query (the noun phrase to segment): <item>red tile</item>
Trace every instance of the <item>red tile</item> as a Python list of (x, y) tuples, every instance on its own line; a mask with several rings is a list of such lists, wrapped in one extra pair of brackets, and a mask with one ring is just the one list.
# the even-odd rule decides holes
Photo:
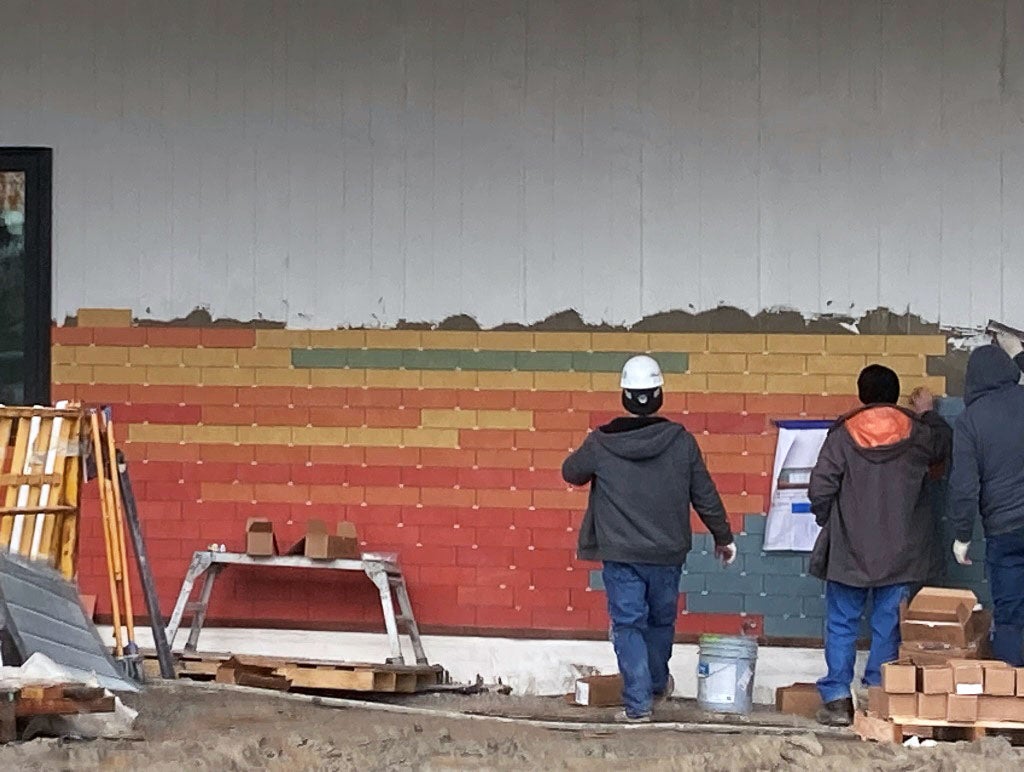
[(460, 390), (457, 396), (459, 406), (464, 409), (504, 410), (514, 407), (515, 391), (482, 391)]
[(513, 522), (517, 527), (528, 528), (567, 528), (574, 524), (569, 510), (547, 509), (530, 510), (514, 511)]
[(398, 408), (402, 403), (402, 391), (398, 389), (358, 388), (348, 388), (347, 393), (347, 400), (345, 404), (355, 407), (375, 408), (375, 409)]
[(310, 414), (306, 407), (291, 407), (283, 406), (279, 407), (261, 406), (255, 408), (255, 423), (260, 426), (304, 426), (310, 423)]
[(512, 565), (513, 549), (505, 547), (493, 547), (473, 549), (469, 547), (459, 547), (456, 551), (456, 564), (460, 566), (489, 566)]
[(574, 435), (568, 432), (550, 431), (545, 432), (535, 431), (534, 432), (517, 430), (514, 437), (515, 447), (546, 450), (565, 450), (575, 446)]
[[(371, 487), (378, 486), (397, 487), (403, 482), (402, 477), (403, 470), (399, 467), (389, 466), (370, 466), (364, 467), (356, 466), (346, 468), (345, 477), (350, 484)], [(409, 486), (413, 489), (419, 486)]]
[(692, 413), (698, 412), (713, 413), (739, 413), (743, 411), (745, 395), (741, 394), (714, 394), (692, 393), (687, 396), (688, 410)]
[(128, 328), (96, 328), (92, 330), (93, 341), (96, 345), (111, 346), (142, 347), (146, 342), (146, 328), (138, 327)]
[(513, 484), (520, 489), (535, 490), (539, 489), (550, 490), (564, 490), (568, 487), (561, 474), (561, 470), (543, 469), (528, 470), (516, 469), (513, 473)]
[(239, 394), (250, 390), (226, 386), (183, 386), (183, 392), (182, 401), (188, 404), (205, 405), (232, 406), (239, 401)]
[[(349, 403), (349, 390), (343, 387), (332, 388), (323, 387), (319, 388), (296, 388), (290, 389), (290, 396), (287, 402), (282, 401), (275, 404), (292, 404), (311, 407), (343, 407)], [(271, 387), (260, 387), (257, 391), (264, 391)]]
[(414, 389), (412, 390), (402, 390), (401, 395), (401, 402), (406, 408), (449, 409), (456, 407), (458, 403), (458, 391), (446, 389)]
[(255, 408), (249, 407), (237, 407), (222, 405), (204, 405), (201, 409), (201, 419), (204, 424), (215, 425), (251, 426), (256, 420)]
[[(569, 392), (534, 391), (514, 391), (514, 403), (517, 408), (538, 411), (565, 411), (573, 406), (573, 393)], [(603, 401), (605, 399), (604, 395), (600, 395)]]
[(467, 488), (510, 488), (515, 483), (512, 469), (472, 469), (462, 468), (457, 470), (457, 483), (461, 486)]
[(533, 463), (533, 456), (531, 451), (527, 449), (520, 450), (502, 449), (481, 449), (475, 451), (475, 464), (481, 467), (492, 467), (522, 470), (528, 469)]
[(201, 345), (206, 348), (253, 348), (256, 344), (256, 334), (254, 328), (202, 328), (201, 333)]
[(88, 345), (94, 342), (94, 328), (70, 327), (57, 327), (55, 326), (51, 328), (51, 339), (54, 344), (63, 345)]
[(323, 463), (332, 464), (360, 464), (369, 461), (367, 449), (357, 447), (325, 446), (311, 446), (308, 450), (308, 460), (315, 464)]
[(310, 459), (310, 449), (302, 446), (291, 447), (282, 445), (255, 445), (254, 449), (253, 460), (261, 464), (266, 463), (273, 463), (297, 465), (304, 465)]
[(260, 386), (255, 388), (237, 388), (236, 393), (236, 400), (240, 405), (252, 407), (259, 406), (285, 406), (293, 403), (293, 389), (289, 387)]
[(368, 465), (377, 465), (414, 466), (420, 462), (420, 450), (416, 448), (385, 448), (365, 448), (365, 460)]
[(759, 434), (767, 429), (768, 425), (767, 417), (763, 414), (752, 414), (744, 415), (737, 413), (709, 413), (707, 417), (707, 430), (713, 434), (719, 433), (724, 434)]
[(308, 422), (314, 426), (323, 427), (360, 427), (367, 423), (366, 410), (362, 408), (328, 407), (314, 407), (309, 408)]
[(461, 448), (478, 450), (483, 449), (506, 449), (515, 447), (516, 432), (509, 430), (460, 430), (459, 435), (459, 444)]
[(147, 344), (151, 346), (186, 347), (195, 347), (201, 345), (202, 329), (197, 327), (145, 327)]

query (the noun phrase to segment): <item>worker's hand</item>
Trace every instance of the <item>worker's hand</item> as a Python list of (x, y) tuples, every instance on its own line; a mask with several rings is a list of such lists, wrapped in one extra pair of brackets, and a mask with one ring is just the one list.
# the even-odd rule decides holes
[(716, 546), (715, 551), (716, 558), (720, 560), (724, 566), (731, 565), (735, 560), (737, 554), (737, 550), (734, 541), (726, 545)]
[(952, 549), (953, 553), (958, 564), (963, 565), (970, 565), (973, 563), (967, 555), (970, 546), (970, 542), (954, 541)]
[(935, 409), (934, 397), (927, 387), (922, 386), (915, 388), (910, 397), (910, 407), (920, 416)]
[(996, 342), (1012, 359), (1024, 352), (1024, 343), (1015, 335), (1005, 332), (998, 332), (995, 334)]

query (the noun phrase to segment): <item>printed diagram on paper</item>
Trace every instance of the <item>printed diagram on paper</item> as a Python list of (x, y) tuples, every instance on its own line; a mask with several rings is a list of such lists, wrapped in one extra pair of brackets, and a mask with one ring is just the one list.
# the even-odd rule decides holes
[(811, 473), (831, 423), (819, 421), (784, 421), (777, 423), (779, 430), (772, 479), (772, 488), (763, 549), (767, 551), (811, 551), (820, 531), (811, 512), (807, 489)]

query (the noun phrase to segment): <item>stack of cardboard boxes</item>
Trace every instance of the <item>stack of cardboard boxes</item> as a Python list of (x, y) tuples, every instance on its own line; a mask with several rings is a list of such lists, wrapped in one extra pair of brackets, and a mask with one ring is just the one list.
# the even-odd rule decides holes
[(987, 636), (991, 622), (991, 614), (982, 609), (974, 593), (967, 590), (926, 587), (920, 590), (910, 603), (901, 606), (900, 627), (902, 642), (899, 652), (899, 658), (920, 666), (945, 664), (953, 660), (983, 659), (987, 654)]

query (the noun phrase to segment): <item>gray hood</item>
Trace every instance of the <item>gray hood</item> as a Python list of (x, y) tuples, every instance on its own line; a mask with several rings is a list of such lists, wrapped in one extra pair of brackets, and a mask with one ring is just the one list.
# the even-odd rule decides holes
[(686, 431), (680, 424), (661, 420), (646, 426), (626, 431), (607, 432), (601, 429), (592, 433), (595, 441), (612, 454), (620, 458), (631, 460), (640, 460), (654, 458), (663, 454)]
[(1019, 385), (1021, 370), (1009, 356), (999, 347), (992, 344), (976, 349), (970, 356), (966, 372), (965, 403), (969, 405), (986, 395)]

